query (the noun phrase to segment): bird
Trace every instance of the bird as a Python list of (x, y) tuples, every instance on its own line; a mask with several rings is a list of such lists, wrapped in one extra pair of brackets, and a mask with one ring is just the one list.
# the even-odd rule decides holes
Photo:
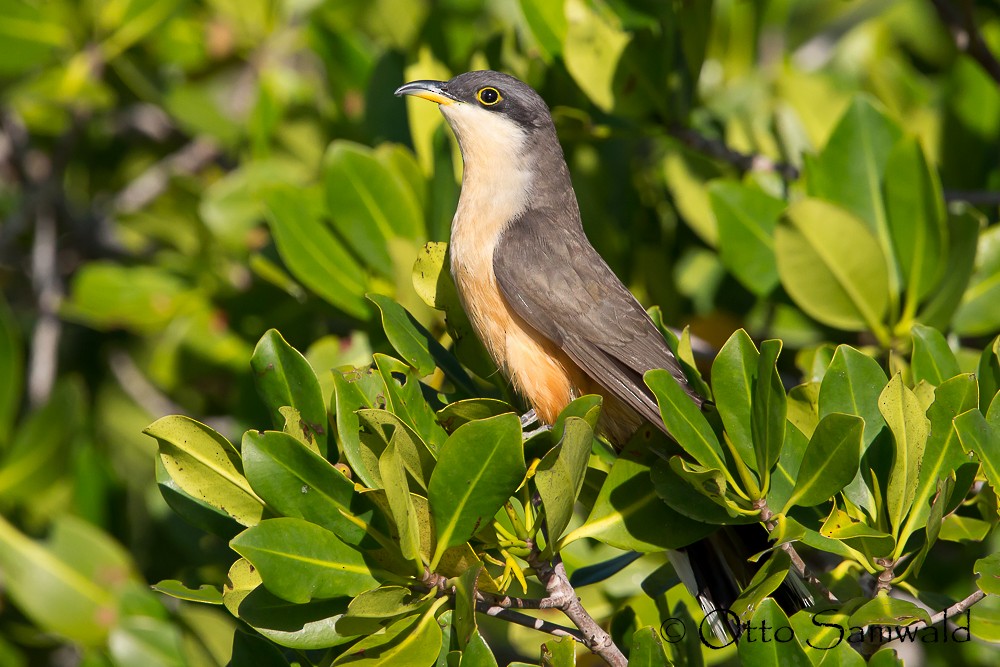
[[(460, 299), (474, 330), (497, 365), (543, 424), (552, 424), (571, 400), (586, 394), (599, 394), (604, 401), (598, 428), (612, 444), (621, 447), (646, 420), (666, 432), (655, 396), (642, 379), (652, 369), (666, 369), (700, 408), (705, 403), (685, 375), (681, 365), (646, 311), (587, 239), (570, 174), (548, 105), (532, 87), (505, 73), (482, 69), (457, 75), (448, 81), (416, 80), (397, 88), (395, 96), (412, 96), (436, 103), (457, 138), (463, 162), (461, 189), (449, 240), (450, 270)], [(767, 547), (766, 539), (745, 545), (745, 537), (732, 531), (687, 548), (673, 564), (706, 611), (727, 609), (742, 586), (722, 574), (747, 569), (746, 557)], [(744, 553), (733, 562), (734, 540)]]

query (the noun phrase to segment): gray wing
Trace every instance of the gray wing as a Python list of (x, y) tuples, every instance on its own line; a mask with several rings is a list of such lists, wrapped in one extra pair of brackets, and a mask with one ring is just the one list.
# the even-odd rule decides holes
[(594, 381), (648, 420), (663, 428), (655, 397), (643, 381), (643, 374), (650, 369), (665, 369), (678, 379), (699, 406), (703, 401), (691, 389), (676, 358), (645, 311), (587, 240), (581, 229), (566, 229), (544, 212), (529, 211), (503, 232), (494, 250), (493, 266), (501, 292), (518, 315), (558, 346)]

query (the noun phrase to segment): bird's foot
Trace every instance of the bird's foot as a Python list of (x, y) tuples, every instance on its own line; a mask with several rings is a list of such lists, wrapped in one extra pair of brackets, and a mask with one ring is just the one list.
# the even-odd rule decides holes
[(535, 410), (533, 408), (520, 416), (520, 422), (522, 429), (526, 428), (531, 425), (537, 422), (538, 420)]

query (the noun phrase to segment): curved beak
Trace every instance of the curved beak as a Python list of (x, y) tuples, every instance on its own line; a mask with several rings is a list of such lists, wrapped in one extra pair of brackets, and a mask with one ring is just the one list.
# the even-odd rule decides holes
[(410, 95), (424, 99), (443, 105), (450, 105), (459, 102), (456, 98), (444, 91), (443, 87), (445, 82), (432, 80), (418, 80), (406, 84), (402, 86), (395, 91), (396, 96)]

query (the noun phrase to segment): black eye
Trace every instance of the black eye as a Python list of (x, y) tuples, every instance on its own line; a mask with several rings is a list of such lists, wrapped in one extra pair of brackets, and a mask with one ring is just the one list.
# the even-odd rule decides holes
[(502, 97), (497, 89), (492, 87), (486, 87), (481, 89), (476, 93), (476, 97), (479, 102), (485, 106), (492, 106), (498, 103), (502, 100)]

